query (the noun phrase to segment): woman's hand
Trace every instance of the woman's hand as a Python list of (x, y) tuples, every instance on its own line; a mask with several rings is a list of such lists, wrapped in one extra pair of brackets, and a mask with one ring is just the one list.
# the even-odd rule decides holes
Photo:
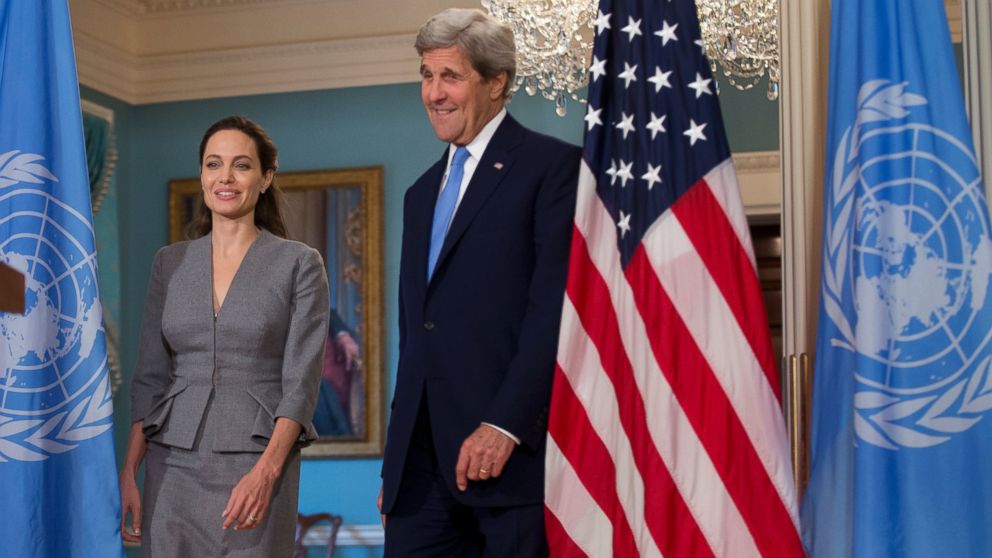
[[(130, 542), (141, 543), (141, 498), (134, 475), (125, 469), (119, 476), (121, 500), (121, 533), (123, 540)], [(131, 516), (131, 530), (126, 528), (127, 517), (130, 512)]]
[[(136, 480), (137, 472), (146, 452), (147, 442), (143, 432), (143, 421), (138, 421), (132, 424), (125, 460), (119, 478), (121, 501), (121, 534), (124, 541), (140, 543), (142, 510), (141, 497)], [(126, 529), (126, 522), (129, 512), (131, 516), (131, 530)]]
[(279, 477), (278, 473), (271, 471), (266, 472), (257, 466), (243, 476), (234, 488), (222, 515), (225, 519), (223, 525), (224, 530), (233, 525), (235, 530), (241, 530), (252, 529), (261, 524), (268, 510), (274, 490), (275, 485)]
[(281, 475), (282, 468), (302, 429), (301, 425), (294, 420), (280, 416), (276, 421), (272, 436), (266, 448), (255, 465), (238, 483), (234, 488), (222, 515), (225, 519), (223, 523), (224, 530), (236, 523), (235, 529), (253, 529), (261, 524), (269, 508), (275, 487)]

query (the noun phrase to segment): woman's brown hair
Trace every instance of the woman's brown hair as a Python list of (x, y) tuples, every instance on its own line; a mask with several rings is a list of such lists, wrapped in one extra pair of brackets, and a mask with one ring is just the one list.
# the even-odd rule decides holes
[[(207, 143), (212, 136), (221, 130), (237, 130), (249, 136), (255, 145), (260, 162), (263, 176), (269, 170), (276, 172), (278, 165), (278, 150), (274, 143), (262, 127), (245, 117), (236, 115), (226, 117), (212, 124), (205, 132), (199, 146), (199, 164), (203, 165), (203, 159)], [(260, 194), (254, 210), (254, 223), (257, 227), (262, 228), (279, 237), (288, 238), (288, 234), (282, 214), (283, 200), (281, 191), (273, 181), (264, 193)], [(204, 236), (212, 231), (212, 217), (210, 209), (205, 205), (202, 192), (192, 220), (186, 227), (186, 238), (193, 239)]]

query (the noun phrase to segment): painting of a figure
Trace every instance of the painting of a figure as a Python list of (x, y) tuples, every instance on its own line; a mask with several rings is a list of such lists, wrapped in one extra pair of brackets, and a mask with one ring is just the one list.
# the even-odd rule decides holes
[(325, 358), (318, 402), (313, 421), (320, 436), (363, 436), (365, 428), (363, 418), (364, 402), (364, 386), (361, 375), (362, 360), (360, 344), (355, 338), (356, 334), (347, 325), (336, 310), (331, 308), (331, 325), (325, 348)]
[(330, 287), (331, 319), (325, 349), (324, 365), (317, 408), (314, 417), (314, 425), (321, 436), (344, 436), (363, 437), (365, 433), (365, 387), (362, 376), (363, 361), (362, 356), (363, 338), (361, 293), (362, 225), (362, 193), (358, 187), (341, 187), (332, 189), (290, 189), (285, 192), (287, 212), (295, 217), (288, 222), (290, 237), (318, 249), (324, 257)]

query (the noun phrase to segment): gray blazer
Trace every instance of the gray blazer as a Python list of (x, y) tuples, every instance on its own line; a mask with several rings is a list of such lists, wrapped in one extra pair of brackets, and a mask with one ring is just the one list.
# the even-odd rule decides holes
[(212, 393), (211, 416), (225, 417), (220, 433), (207, 450), (257, 452), (265, 450), (277, 417), (287, 417), (305, 426), (299, 441), (305, 444), (317, 437), (311, 421), (317, 398), (329, 317), (329, 292), (325, 269), (319, 252), (301, 243), (282, 239), (263, 230), (248, 250), (234, 278), (218, 316), (213, 315), (211, 235), (161, 248), (156, 254), (142, 321), (138, 362), (131, 388), (131, 422), (144, 421), (144, 435), (158, 443), (191, 450)]

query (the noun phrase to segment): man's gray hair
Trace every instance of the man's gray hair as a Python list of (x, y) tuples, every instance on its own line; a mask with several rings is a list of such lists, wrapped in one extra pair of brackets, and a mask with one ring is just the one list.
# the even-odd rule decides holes
[(502, 72), (506, 72), (508, 77), (503, 93), (504, 99), (511, 96), (510, 89), (515, 78), (516, 66), (516, 56), (514, 38), (511, 28), (477, 9), (466, 9), (452, 8), (443, 11), (429, 19), (419, 30), (415, 43), (418, 55), (422, 57), (426, 51), (457, 46), (468, 59), (473, 68), (486, 80), (494, 79)]

